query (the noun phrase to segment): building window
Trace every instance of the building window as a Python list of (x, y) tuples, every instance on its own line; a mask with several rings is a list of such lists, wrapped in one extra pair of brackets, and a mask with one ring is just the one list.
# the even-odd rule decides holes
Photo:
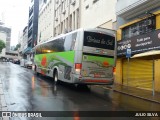
[(93, 4), (94, 4), (98, 1), (100, 0), (93, 0)]
[(156, 29), (156, 17), (154, 16), (152, 16), (148, 18), (136, 23), (126, 27), (122, 29), (122, 39), (124, 39), (131, 38), (131, 37), (147, 33), (152, 31)]
[(88, 9), (89, 7), (89, 5), (88, 5), (84, 8)]
[(44, 3), (47, 3), (47, 0), (44, 0)]

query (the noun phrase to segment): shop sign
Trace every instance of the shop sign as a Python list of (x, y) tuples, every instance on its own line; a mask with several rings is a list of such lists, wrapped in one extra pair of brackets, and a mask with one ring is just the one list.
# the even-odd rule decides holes
[(128, 48), (132, 49), (132, 55), (136, 54), (141, 53), (152, 50), (160, 50), (160, 30), (155, 30), (157, 31), (146, 33), (148, 34), (145, 34), (133, 37), (126, 40), (122, 40), (117, 42), (117, 56), (124, 56), (126, 53), (126, 49)]

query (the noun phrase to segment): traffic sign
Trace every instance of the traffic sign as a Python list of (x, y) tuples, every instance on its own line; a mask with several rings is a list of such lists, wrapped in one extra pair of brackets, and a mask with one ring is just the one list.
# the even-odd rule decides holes
[(126, 57), (129, 58), (131, 57), (131, 50), (132, 49), (128, 48), (126, 50)]

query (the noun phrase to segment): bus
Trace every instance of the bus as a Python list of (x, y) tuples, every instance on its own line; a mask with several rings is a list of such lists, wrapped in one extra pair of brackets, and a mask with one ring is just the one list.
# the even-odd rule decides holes
[(116, 58), (116, 41), (114, 32), (109, 32), (109, 30), (101, 29), (102, 28), (86, 29), (82, 29), (82, 28), (71, 32), (60, 35), (52, 39), (46, 41), (39, 44), (34, 48), (35, 52), (34, 61), (34, 67), (35, 73), (40, 74), (51, 77), (55, 82), (60, 81), (61, 81), (78, 85), (81, 84), (89, 85), (96, 84), (103, 84), (112, 85), (114, 81), (113, 70), (115, 66)]

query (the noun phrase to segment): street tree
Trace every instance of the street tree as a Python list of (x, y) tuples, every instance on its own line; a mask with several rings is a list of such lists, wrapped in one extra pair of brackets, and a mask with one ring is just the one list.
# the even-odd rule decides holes
[(21, 46), (21, 44), (17, 44), (14, 50), (15, 51), (17, 51)]
[(5, 42), (2, 40), (0, 40), (0, 53), (1, 53), (3, 48), (5, 48)]

